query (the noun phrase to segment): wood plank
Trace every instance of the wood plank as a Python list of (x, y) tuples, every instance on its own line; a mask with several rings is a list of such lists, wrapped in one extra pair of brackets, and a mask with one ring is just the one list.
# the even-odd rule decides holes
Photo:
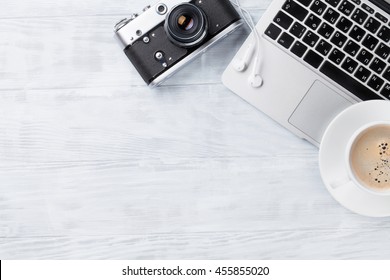
[(384, 237), (390, 234), (390, 229), (377, 230), (373, 229), (347, 230), (333, 229), (335, 230), (264, 231), (239, 233), (235, 232), (222, 232), (184, 233), (148, 235), (106, 236), (81, 236), (72, 238), (63, 236), (28, 238), (12, 238), (8, 239), (0, 238), (0, 249), (5, 259), (164, 259), (222, 259), (226, 260), (231, 259), (363, 259), (390, 259), (390, 252), (383, 247), (389, 247), (389, 240)]

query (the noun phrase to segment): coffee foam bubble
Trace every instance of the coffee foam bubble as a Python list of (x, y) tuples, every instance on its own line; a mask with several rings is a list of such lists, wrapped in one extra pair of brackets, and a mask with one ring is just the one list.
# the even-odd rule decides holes
[(352, 146), (350, 154), (350, 162), (354, 174), (361, 183), (368, 188), (378, 191), (390, 191), (390, 185), (390, 125), (376, 125), (362, 132), (357, 138)]

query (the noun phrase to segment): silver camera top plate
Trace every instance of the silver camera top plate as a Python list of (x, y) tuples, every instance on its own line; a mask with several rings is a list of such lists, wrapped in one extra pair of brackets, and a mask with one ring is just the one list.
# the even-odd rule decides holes
[(148, 6), (140, 16), (133, 14), (131, 18), (125, 23), (123, 19), (121, 22), (122, 24), (116, 27), (115, 33), (117, 38), (124, 49), (128, 46), (132, 44), (166, 19), (166, 15), (178, 4), (191, 2), (191, 0), (163, 0), (150, 7)]

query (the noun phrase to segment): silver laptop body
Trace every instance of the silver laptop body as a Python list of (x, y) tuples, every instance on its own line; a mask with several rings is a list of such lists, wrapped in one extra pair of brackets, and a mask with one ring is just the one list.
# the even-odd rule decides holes
[[(253, 62), (245, 72), (237, 72), (231, 62), (223, 75), (223, 82), (229, 89), (297, 135), (318, 146), (325, 130), (330, 121), (345, 108), (356, 102), (373, 99), (390, 99), (390, 46), (389, 3), (384, 0), (372, 0), (376, 3), (364, 0), (274, 0), (262, 17), (256, 27), (260, 37), (261, 75), (264, 81), (262, 86), (258, 88), (252, 87), (248, 80), (253, 67)], [(239, 59), (245, 54), (249, 44), (253, 43), (253, 39), (250, 35), (234, 59)]]

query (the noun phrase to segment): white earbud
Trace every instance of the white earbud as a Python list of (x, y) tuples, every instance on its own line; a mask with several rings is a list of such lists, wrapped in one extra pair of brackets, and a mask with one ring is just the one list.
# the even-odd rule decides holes
[[(253, 42), (248, 44), (248, 46), (246, 51), (242, 58), (236, 58), (234, 62), (233, 63), (233, 68), (238, 72), (244, 72), (249, 66), (255, 53), (256, 48), (256, 44)], [(259, 52), (257, 52), (257, 55), (254, 61), (254, 66), (251, 74), (250, 75), (248, 80), (251, 86), (255, 88), (261, 87), (263, 83), (263, 80), (260, 74), (261, 62), (259, 56)]]
[(262, 86), (263, 84), (263, 80), (260, 74), (261, 70), (261, 61), (258, 54), (256, 58), (255, 57), (254, 66), (252, 72), (250, 75), (248, 80), (250, 84), (253, 88), (258, 88)]
[(248, 80), (249, 80), (250, 85), (254, 88), (258, 88), (262, 86), (263, 82), (263, 80), (261, 76), (257, 74), (253, 75), (251, 75)]
[(254, 43), (250, 43), (245, 53), (241, 59), (237, 57), (233, 63), (233, 66), (236, 71), (241, 72), (245, 71), (249, 65), (252, 58), (254, 54), (256, 47), (256, 46)]
[[(247, 50), (246, 51), (242, 58), (238, 58), (233, 61), (232, 67), (238, 72), (243, 72), (250, 66), (251, 62), (253, 63), (253, 67), (252, 71), (249, 76), (248, 81), (249, 85), (254, 88), (260, 88), (263, 84), (263, 80), (260, 74), (262, 65), (260, 46), (260, 37), (250, 14), (247, 10), (241, 7), (239, 0), (230, 0), (239, 10), (241, 16), (246, 23), (252, 31), (252, 42), (248, 44)], [(252, 62), (252, 58), (255, 54), (255, 60)]]

